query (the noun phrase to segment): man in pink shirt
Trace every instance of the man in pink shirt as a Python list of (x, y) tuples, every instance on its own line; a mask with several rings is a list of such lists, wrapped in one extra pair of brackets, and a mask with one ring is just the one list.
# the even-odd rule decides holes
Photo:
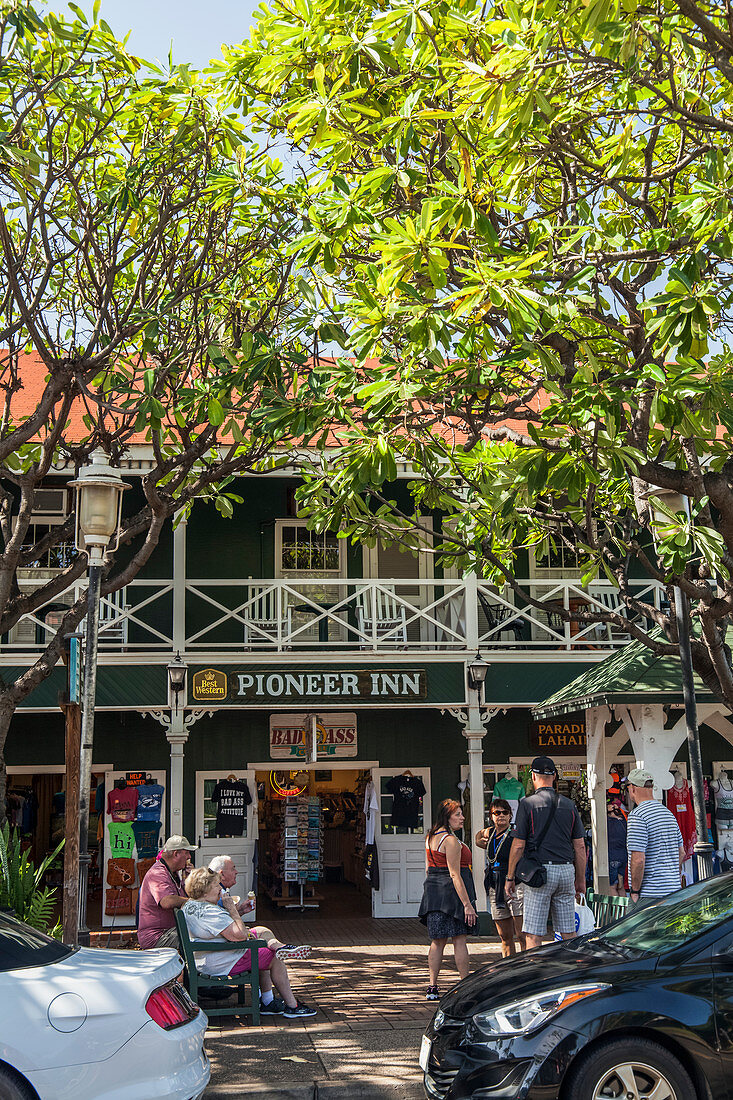
[(174, 909), (183, 906), (188, 899), (179, 873), (186, 867), (189, 857), (189, 853), (196, 850), (196, 846), (190, 844), (184, 836), (174, 835), (166, 841), (156, 862), (147, 872), (140, 887), (139, 900), (138, 939), (141, 948), (166, 947), (181, 950), (175, 922)]

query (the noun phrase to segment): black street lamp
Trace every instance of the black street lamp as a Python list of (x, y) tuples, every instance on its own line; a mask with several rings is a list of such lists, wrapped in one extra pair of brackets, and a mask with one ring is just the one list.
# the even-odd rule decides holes
[(469, 687), (479, 693), (479, 699), (485, 681), (489, 666), (479, 651), (469, 664), (467, 670)]
[(113, 547), (108, 546), (112, 537), (119, 534), (122, 494), (128, 487), (117, 472), (110, 465), (108, 456), (99, 448), (90, 455), (90, 461), (80, 470), (78, 480), (69, 483), (77, 492), (76, 523), (76, 548), (88, 554), (88, 586), (81, 724), (81, 740), (79, 770), (79, 909), (78, 942), (83, 945), (89, 945), (89, 931), (86, 924), (87, 887), (89, 863), (88, 840), (96, 686), (99, 610), (101, 579), (106, 552), (117, 548), (117, 539)]
[[(682, 686), (690, 763), (690, 772), (697, 837), (694, 849), (700, 881), (711, 877), (713, 872), (712, 856), (713, 846), (708, 840), (708, 829), (705, 808), (703, 769), (698, 724), (690, 634), (690, 608), (688, 596), (679, 586), (674, 588), (674, 603), (682, 681)], [(689, 517), (689, 502), (687, 497), (673, 490), (650, 486), (646, 495), (651, 504), (656, 524), (660, 525), (669, 524), (669, 517), (660, 511), (654, 511), (654, 497), (663, 499), (666, 507), (675, 514), (682, 513)]]

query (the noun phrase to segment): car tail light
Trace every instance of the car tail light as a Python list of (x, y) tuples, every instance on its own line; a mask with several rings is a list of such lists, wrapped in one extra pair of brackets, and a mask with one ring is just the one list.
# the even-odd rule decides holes
[(190, 998), (183, 987), (177, 981), (172, 981), (155, 990), (149, 997), (146, 1003), (146, 1011), (156, 1024), (165, 1030), (170, 1030), (183, 1025), (196, 1016), (199, 1011), (198, 1007)]

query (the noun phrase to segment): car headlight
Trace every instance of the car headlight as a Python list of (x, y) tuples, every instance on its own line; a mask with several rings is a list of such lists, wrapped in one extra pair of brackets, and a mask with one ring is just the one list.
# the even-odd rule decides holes
[(433, 1019), (433, 1027), (435, 1031), (439, 1030), (443, 1025), (445, 1017), (442, 1009), (438, 1009)]
[(551, 1018), (578, 1001), (606, 990), (611, 987), (606, 983), (577, 985), (566, 988), (553, 990), (504, 1005), (489, 1012), (475, 1014), (473, 1019), (478, 1028), (485, 1033), (497, 1036), (511, 1036), (529, 1033), (541, 1026)]

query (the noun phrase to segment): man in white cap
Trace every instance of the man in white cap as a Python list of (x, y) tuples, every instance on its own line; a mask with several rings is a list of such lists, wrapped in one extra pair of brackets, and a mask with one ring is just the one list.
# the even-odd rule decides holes
[(196, 850), (196, 845), (191, 845), (183, 835), (173, 835), (164, 844), (156, 862), (146, 874), (140, 887), (139, 898), (138, 941), (142, 948), (167, 947), (181, 950), (175, 922), (175, 909), (183, 906), (188, 899), (181, 878), (181, 873), (187, 865), (189, 853)]
[(636, 806), (628, 816), (627, 831), (627, 844), (629, 857), (630, 897), (633, 905), (650, 902), (663, 898), (681, 888), (681, 868), (684, 861), (684, 846), (679, 826), (672, 813), (655, 799), (653, 794), (654, 778), (650, 771), (640, 768), (630, 770), (627, 780), (630, 795)]

